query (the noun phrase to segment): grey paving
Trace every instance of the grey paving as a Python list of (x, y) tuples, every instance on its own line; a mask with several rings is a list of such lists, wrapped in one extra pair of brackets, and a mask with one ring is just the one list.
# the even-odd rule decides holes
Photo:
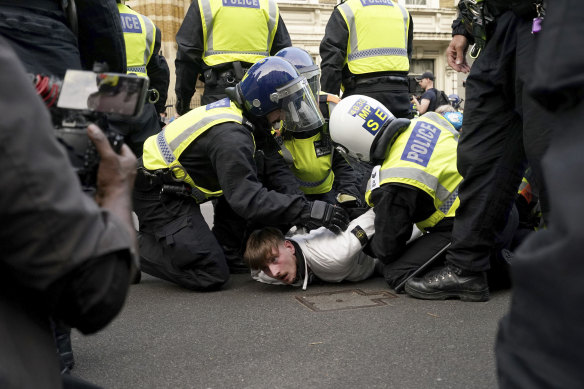
[[(346, 310), (314, 311), (296, 298), (305, 297), (313, 302), (313, 306), (321, 309), (342, 308), (344, 304), (360, 304), (368, 299), (355, 290), (373, 294), (391, 292), (380, 277), (356, 284), (348, 283), (310, 286), (306, 292), (298, 288), (260, 284), (244, 274), (234, 276), (225, 290), (211, 293), (193, 293), (146, 275), (140, 284), (132, 286), (126, 305), (119, 317), (102, 332), (86, 337), (74, 332), (73, 341), (76, 363), (74, 374), (106, 388), (476, 388), (496, 388), (496, 377), (493, 348), (498, 322), (508, 308), (510, 291), (496, 292), (487, 303), (469, 303), (457, 301), (422, 302), (404, 295), (382, 300), (387, 304)], [(346, 292), (333, 297), (311, 295), (338, 291)]]

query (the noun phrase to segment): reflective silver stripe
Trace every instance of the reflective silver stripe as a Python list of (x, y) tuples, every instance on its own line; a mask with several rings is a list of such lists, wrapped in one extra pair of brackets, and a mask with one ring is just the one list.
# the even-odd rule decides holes
[(201, 0), (203, 14), (205, 21), (207, 32), (207, 47), (209, 51), (213, 51), (213, 16), (211, 6), (209, 0)]
[(381, 56), (403, 56), (407, 57), (407, 50), (402, 48), (376, 48), (374, 49), (369, 49), (361, 51), (354, 51), (348, 56), (348, 60), (350, 61), (363, 58)]
[(158, 134), (157, 139), (157, 145), (160, 152), (166, 164), (169, 165), (175, 160), (175, 157), (164, 135), (165, 131), (163, 130)]
[(138, 66), (136, 67), (127, 67), (127, 72), (130, 73), (146, 73), (146, 67), (144, 66)]
[[(271, 43), (270, 41), (272, 34), (277, 22), (276, 16), (277, 18), (277, 11), (278, 9), (275, 0), (269, 0), (269, 12), (268, 33), (266, 49), (266, 50), (269, 54), (269, 52), (271, 48)], [(268, 55), (267, 53), (266, 56)]]
[(453, 128), (452, 124), (445, 119), (442, 115), (435, 112), (429, 112), (421, 116), (427, 118), (434, 122), (438, 123), (439, 124), (444, 128), (448, 130), (454, 135), (456, 141), (457, 140), (458, 141), (460, 134), (455, 128)]
[(303, 187), (312, 188), (317, 187), (326, 181), (330, 175), (332, 171), (330, 168), (327, 175), (321, 180), (312, 182), (306, 181), (301, 180), (300, 178), (296, 177), (297, 181), (301, 187)]
[(395, 3), (393, 3), (397, 5), (402, 13), (404, 22), (404, 40), (405, 38), (404, 47), (406, 48), (406, 52), (407, 52), (408, 44), (408, 28), (409, 16), (407, 11), (404, 6)]
[[(153, 23), (147, 18), (141, 17), (142, 21), (143, 21), (146, 28), (146, 49), (144, 53), (144, 65), (148, 64), (148, 61), (151, 54), (151, 50), (152, 44), (155, 38), (155, 27)], [(143, 72), (146, 73), (146, 71)]]
[(441, 206), (439, 208), (440, 211), (446, 215), (456, 200), (458, 196), (458, 186), (452, 193), (449, 198), (445, 200)]
[(182, 132), (174, 139), (170, 142), (169, 146), (173, 153), (182, 143), (184, 141), (193, 134), (213, 121), (224, 119), (232, 119), (240, 123), (242, 122), (242, 116), (238, 116), (233, 114), (219, 114), (205, 117), (200, 120), (192, 126), (187, 128)]
[(344, 11), (347, 21), (349, 29), (350, 43), (349, 41), (351, 54), (358, 51), (358, 41), (354, 14), (350, 6), (346, 3), (342, 3), (339, 7)]
[(217, 55), (224, 54), (248, 54), (255, 55), (268, 56), (268, 52), (266, 51), (211, 51), (209, 50), (205, 52), (205, 56)]
[(436, 196), (442, 203), (451, 196), (451, 192), (439, 183), (438, 178), (422, 170), (416, 168), (402, 167), (395, 168), (383, 169), (380, 172), (380, 183), (387, 179), (394, 178), (405, 178), (415, 180), (424, 184), (430, 188), (435, 190)]

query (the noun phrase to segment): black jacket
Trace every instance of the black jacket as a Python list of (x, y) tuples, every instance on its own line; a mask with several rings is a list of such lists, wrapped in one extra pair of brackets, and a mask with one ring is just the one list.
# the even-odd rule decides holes
[[(346, 23), (339, 10), (335, 8), (332, 13), (325, 30), (325, 34), (320, 44), (321, 68), (321, 89), (326, 92), (335, 94), (339, 94), (342, 80), (353, 75), (349, 70), (347, 64), (343, 65), (347, 55), (347, 46), (349, 39), (349, 32)], [(410, 15), (408, 34), (408, 46), (407, 51), (410, 61), (412, 54), (413, 32), (413, 21)], [(407, 72), (389, 72), (378, 72), (377, 75), (392, 75), (407, 76)]]
[[(178, 48), (175, 62), (176, 76), (175, 92), (178, 100), (188, 103), (194, 94), (197, 77), (207, 69), (209, 68), (202, 60), (204, 48), (203, 34), (199, 6), (197, 1), (193, 1), (190, 6), (185, 16), (182, 24), (176, 36)], [(271, 48), (270, 55), (273, 55), (283, 48), (292, 46), (290, 36), (284, 23), (280, 15), (278, 25)]]

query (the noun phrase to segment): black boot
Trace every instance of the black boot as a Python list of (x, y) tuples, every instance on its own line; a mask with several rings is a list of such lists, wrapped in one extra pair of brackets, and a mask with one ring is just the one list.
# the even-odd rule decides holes
[(485, 272), (471, 272), (465, 271), (451, 264), (448, 264), (441, 268), (431, 271), (421, 278), (413, 278), (408, 281), (405, 286), (405, 290), (410, 296), (421, 299), (432, 300), (441, 300), (451, 298), (458, 298), (464, 301), (488, 301), (489, 297), (489, 290)]

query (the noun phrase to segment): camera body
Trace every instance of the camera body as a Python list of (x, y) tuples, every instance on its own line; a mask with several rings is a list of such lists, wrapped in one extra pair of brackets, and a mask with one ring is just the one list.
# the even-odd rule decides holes
[(108, 118), (120, 120), (137, 116), (141, 113), (148, 93), (148, 78), (116, 73), (98, 73), (86, 71), (68, 70), (63, 80), (39, 75), (32, 77), (38, 93), (43, 99), (50, 110), (56, 137), (67, 153), (70, 161), (78, 176), (83, 190), (91, 194), (95, 192), (99, 155), (95, 147), (87, 135), (87, 126), (92, 123), (97, 124), (105, 133), (115, 151), (119, 152), (124, 141), (123, 135), (111, 129), (108, 123)]

